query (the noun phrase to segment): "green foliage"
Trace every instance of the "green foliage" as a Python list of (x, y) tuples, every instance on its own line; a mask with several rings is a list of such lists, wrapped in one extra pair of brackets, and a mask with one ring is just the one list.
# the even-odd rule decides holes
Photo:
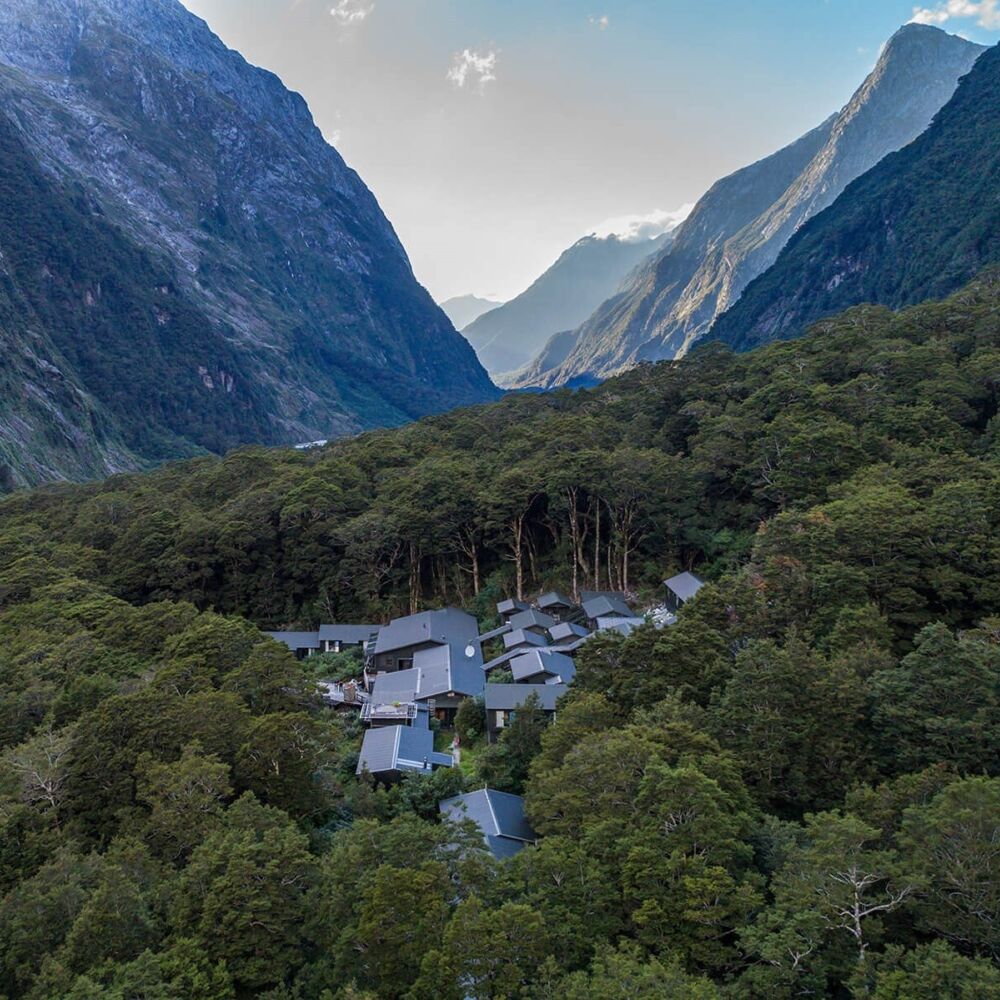
[[(0, 995), (13, 1000), (125, 998), (229, 1000), (668, 997), (729, 998), (994, 996), (1000, 955), (998, 859), (1000, 696), (1000, 480), (997, 291), (988, 281), (947, 304), (892, 316), (737, 358), (706, 351), (683, 365), (642, 369), (590, 393), (527, 397), (302, 454), (251, 451), (102, 484), (17, 495), (0, 504)], [(354, 776), (362, 725), (317, 700), (315, 680), (358, 673), (357, 653), (297, 660), (256, 626), (382, 616), (421, 602), (464, 601), (489, 625), (490, 603), (509, 586), (649, 585), (690, 564), (713, 578), (670, 627), (590, 639), (577, 654), (578, 674), (551, 724), (529, 704), (488, 748), (481, 702), (468, 700), (457, 713), (466, 765), (381, 785)], [(539, 844), (498, 863), (474, 823), (442, 823), (439, 801), (482, 784), (522, 794)]]

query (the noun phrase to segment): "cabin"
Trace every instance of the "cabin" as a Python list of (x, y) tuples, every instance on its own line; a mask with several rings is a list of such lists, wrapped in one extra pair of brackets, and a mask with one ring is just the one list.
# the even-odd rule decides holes
[(548, 631), (553, 645), (569, 645), (588, 638), (593, 634), (585, 627), (574, 623), (566, 622), (554, 624)]
[(363, 648), (370, 639), (380, 630), (381, 626), (369, 624), (359, 625), (321, 625), (318, 634), (321, 652), (328, 653), (340, 653), (354, 647)]
[(294, 654), (297, 659), (302, 660), (321, 651), (321, 645), (318, 632), (276, 631), (264, 633), (274, 640), (285, 645)]
[(682, 572), (665, 581), (666, 599), (665, 603), (668, 610), (676, 614), (685, 603), (692, 599), (705, 584), (704, 580), (692, 572)]
[(511, 617), (509, 623), (511, 630), (534, 632), (544, 637), (550, 628), (557, 624), (552, 617), (536, 609), (530, 609), (520, 612)]
[(558, 592), (550, 592), (538, 598), (537, 605), (539, 610), (557, 621), (563, 621), (573, 616), (577, 610), (577, 606), (570, 598)]
[(370, 729), (365, 734), (356, 770), (357, 775), (368, 773), (378, 780), (388, 783), (399, 779), (403, 773), (411, 772), (429, 774), (439, 767), (451, 767), (454, 763), (452, 756), (434, 751), (434, 733), (428, 728), (397, 725)]
[(487, 677), (477, 646), (473, 657), (469, 657), (467, 649), (450, 646), (438, 646), (416, 651), (414, 655), (414, 666), (406, 670), (379, 674), (374, 678), (367, 708), (362, 713), (362, 719), (374, 726), (395, 724), (425, 726), (429, 718), (436, 718), (442, 725), (450, 726), (462, 701), (482, 695)]
[(530, 605), (516, 599), (507, 599), (500, 602), (496, 605), (497, 614), (503, 624), (508, 624), (511, 618), (516, 614), (530, 610)]
[(480, 655), (478, 621), (472, 616), (453, 607), (439, 610), (424, 612), (394, 620), (379, 630), (366, 664), (366, 672), (370, 675), (377, 673), (411, 669), (414, 665), (414, 657), (418, 651), (447, 646), (474, 650), (473, 656)]
[(567, 690), (567, 684), (486, 684), (484, 698), (487, 723), (487, 734), (489, 743), (496, 743), (502, 732), (516, 716), (517, 711), (521, 708), (533, 697), (537, 699), (539, 710), (550, 720), (555, 719), (557, 702)]
[(601, 619), (613, 618), (624, 619), (634, 618), (634, 612), (622, 598), (612, 595), (600, 595), (592, 597), (584, 602), (582, 608), (590, 630), (597, 630)]
[(481, 831), (487, 847), (497, 860), (503, 860), (514, 856), (527, 846), (535, 843), (536, 835), (526, 820), (523, 797), (485, 788), (478, 791), (468, 793), (443, 800), (439, 803), (439, 811), (445, 819), (456, 822), (471, 820)]
[(548, 640), (543, 633), (519, 629), (507, 633), (503, 638), (505, 651), (525, 651), (530, 649), (548, 646)]
[(575, 678), (576, 670), (574, 661), (567, 654), (545, 650), (532, 650), (511, 660), (509, 665), (515, 683), (544, 685), (551, 683), (570, 683)]

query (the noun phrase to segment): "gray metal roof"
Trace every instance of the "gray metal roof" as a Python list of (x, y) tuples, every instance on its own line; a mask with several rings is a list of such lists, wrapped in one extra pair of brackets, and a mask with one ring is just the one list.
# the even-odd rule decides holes
[(599, 617), (596, 622), (598, 631), (604, 631), (614, 629), (624, 625), (633, 630), (648, 623), (644, 617), (635, 616), (631, 616), (612, 615)]
[(536, 839), (536, 835), (528, 823), (525, 815), (523, 797), (490, 789), (483, 789), (446, 799), (439, 803), (439, 811), (447, 818), (458, 822), (468, 819), (473, 821), (482, 831), (489, 848), (498, 857), (508, 857)]
[(376, 655), (423, 645), (454, 643), (464, 645), (478, 641), (478, 623), (474, 617), (458, 609), (447, 608), (424, 612), (394, 620), (380, 629), (375, 647)]
[(686, 601), (694, 597), (701, 588), (705, 585), (705, 581), (692, 572), (682, 572), (665, 581), (664, 585), (682, 601)]
[(504, 624), (495, 629), (480, 635), (478, 639), (480, 645), (505, 634), (511, 631), (511, 624)]
[(533, 632), (529, 632), (522, 629), (516, 629), (504, 635), (504, 645), (507, 650), (512, 650), (521, 647), (539, 647), (548, 645), (548, 641), (545, 637)]
[(567, 684), (518, 684), (486, 684), (485, 689), (485, 709), (490, 710), (514, 710), (524, 705), (533, 694), (538, 698), (540, 708), (544, 711), (554, 711), (558, 700), (567, 690)]
[(465, 655), (465, 649), (452, 646), (436, 646), (414, 652), (414, 666), (406, 670), (377, 674), (372, 689), (372, 700), (381, 702), (398, 701), (420, 701), (453, 693), (457, 695), (474, 697), (483, 693), (485, 678), (481, 654), (476, 646), (476, 655), (470, 658)]
[(511, 628), (517, 630), (537, 627), (548, 629), (556, 624), (554, 619), (540, 611), (533, 609), (528, 609), (515, 614), (510, 620), (510, 624)]
[(531, 650), (511, 660), (510, 666), (515, 682), (520, 682), (543, 674), (559, 678), (565, 683), (569, 683), (575, 678), (576, 670), (573, 660), (566, 654), (544, 650)]
[(550, 636), (554, 642), (565, 642), (587, 637), (591, 634), (588, 629), (580, 625), (568, 622), (563, 622), (552, 625), (548, 630)]
[(321, 625), (319, 631), (319, 641), (339, 642), (350, 644), (360, 644), (366, 642), (372, 635), (380, 630), (381, 626), (368, 624), (354, 625), (348, 624), (342, 625), (333, 624), (329, 625)]
[(298, 649), (320, 649), (319, 632), (306, 632), (276, 631), (265, 633), (271, 638), (286, 645), (293, 652)]
[(429, 774), (435, 766), (453, 766), (453, 760), (450, 755), (434, 752), (434, 733), (429, 729), (406, 726), (392, 726), (369, 730), (365, 733), (356, 772), (359, 776), (365, 769), (374, 775), (403, 771), (414, 771)]
[(575, 606), (573, 601), (568, 597), (561, 593), (557, 592), (550, 592), (541, 596), (537, 602), (538, 607), (544, 610), (549, 607), (556, 607), (561, 606), (571, 608)]
[(586, 601), (582, 606), (587, 619), (593, 620), (601, 617), (616, 616), (626, 618), (632, 617), (633, 613), (627, 604), (620, 598), (602, 595)]
[(496, 605), (497, 612), (500, 616), (513, 614), (529, 609), (529, 605), (517, 599), (506, 599)]

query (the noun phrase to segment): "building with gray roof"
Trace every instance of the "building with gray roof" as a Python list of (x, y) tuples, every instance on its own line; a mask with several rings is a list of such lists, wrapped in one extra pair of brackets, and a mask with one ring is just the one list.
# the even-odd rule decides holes
[(413, 666), (413, 659), (416, 651), (438, 646), (449, 646), (465, 649), (470, 646), (478, 649), (479, 641), (478, 621), (472, 616), (454, 607), (423, 612), (394, 620), (379, 630), (368, 668), (370, 673), (407, 669)]
[(549, 592), (541, 596), (537, 601), (537, 605), (540, 610), (559, 621), (563, 620), (575, 613), (577, 606), (569, 597), (558, 592)]
[(682, 572), (665, 581), (664, 586), (666, 590), (666, 605), (669, 611), (676, 613), (686, 602), (692, 599), (705, 584), (704, 580), (692, 572)]
[(292, 653), (299, 659), (303, 659), (320, 651), (321, 646), (318, 632), (286, 631), (274, 631), (265, 633), (274, 640), (287, 646)]
[(318, 634), (322, 652), (341, 652), (351, 647), (362, 647), (379, 631), (381, 626), (373, 624), (345, 625), (331, 624), (333, 625), (321, 625)]
[(470, 820), (481, 830), (487, 846), (496, 858), (502, 860), (513, 856), (536, 840), (536, 836), (526, 818), (523, 797), (490, 789), (483, 789), (443, 800), (439, 804), (439, 810), (444, 817), (455, 822)]
[(584, 602), (583, 607), (584, 614), (591, 628), (596, 628), (598, 619), (610, 617), (631, 618), (634, 614), (632, 610), (623, 599), (612, 595), (600, 595), (592, 598)]
[(507, 621), (514, 615), (523, 611), (529, 610), (531, 606), (524, 602), (516, 599), (506, 599), (496, 604), (496, 610), (502, 621)]
[(434, 750), (434, 735), (431, 729), (398, 725), (381, 728), (370, 729), (365, 733), (357, 766), (356, 773), (360, 775), (366, 772), (384, 781), (393, 780), (405, 772), (429, 774), (438, 767), (453, 766), (453, 758), (448, 754), (439, 753)]
[(553, 643), (567, 643), (582, 639), (588, 638), (591, 634), (589, 630), (583, 626), (569, 622), (561, 622), (555, 624), (548, 629), (549, 635)]
[(527, 649), (548, 646), (548, 640), (544, 635), (534, 631), (527, 631), (523, 629), (518, 629), (505, 634), (503, 638), (505, 650)]
[(496, 742), (503, 730), (514, 718), (517, 712), (532, 698), (537, 699), (538, 709), (550, 720), (555, 718), (557, 702), (568, 689), (566, 684), (486, 684), (484, 700), (487, 722), (487, 735), (490, 743)]
[(534, 631), (541, 634), (546, 632), (557, 623), (554, 618), (536, 609), (527, 609), (512, 616), (509, 623), (512, 630)]
[(550, 682), (570, 683), (575, 677), (576, 671), (574, 661), (567, 654), (546, 650), (531, 650), (511, 660), (510, 667), (515, 683), (534, 684), (546, 684)]

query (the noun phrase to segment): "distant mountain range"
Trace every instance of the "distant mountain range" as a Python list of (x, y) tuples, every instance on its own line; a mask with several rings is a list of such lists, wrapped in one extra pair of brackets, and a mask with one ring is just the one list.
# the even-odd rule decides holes
[(739, 298), (749, 283), (769, 268), (798, 227), (834, 202), (848, 184), (889, 154), (916, 139), (954, 92), (959, 79), (972, 68), (984, 47), (929, 26), (913, 24), (902, 28), (887, 44), (874, 69), (845, 108), (791, 146), (716, 183), (676, 233), (672, 246), (649, 259), (626, 283), (553, 351), (538, 358), (511, 383), (517, 387), (587, 384), (640, 362), (683, 356)]
[(484, 314), (501, 306), (503, 302), (484, 299), (471, 294), (451, 298), (441, 303), (440, 306), (457, 330), (461, 330)]
[(862, 302), (881, 304), (895, 309), (944, 296), (963, 286), (987, 264), (1000, 263), (1000, 48), (993, 48), (982, 56), (925, 133), (854, 182), (834, 204), (803, 227), (789, 243), (773, 267), (748, 287), (740, 301), (716, 323), (710, 336), (744, 351), (772, 340), (796, 337), (815, 321)]
[(669, 245), (673, 237), (670, 230), (654, 238), (623, 238), (616, 235), (584, 237), (568, 249), (525, 291), (504, 305), (485, 314), (463, 329), (463, 333), (476, 350), (481, 362), (494, 377), (522, 368), (540, 351), (552, 335), (574, 328), (584, 321), (601, 302), (615, 291), (627, 275), (645, 259)]
[(0, 343), (0, 481), (8, 486), (105, 474), (207, 449), (220, 450), (245, 442), (294, 443), (404, 422), (424, 414), (494, 398), (497, 392), (469, 346), (416, 281), (402, 246), (371, 193), (320, 134), (301, 98), (227, 48), (176, 0), (5, 0), (0, 7)]

